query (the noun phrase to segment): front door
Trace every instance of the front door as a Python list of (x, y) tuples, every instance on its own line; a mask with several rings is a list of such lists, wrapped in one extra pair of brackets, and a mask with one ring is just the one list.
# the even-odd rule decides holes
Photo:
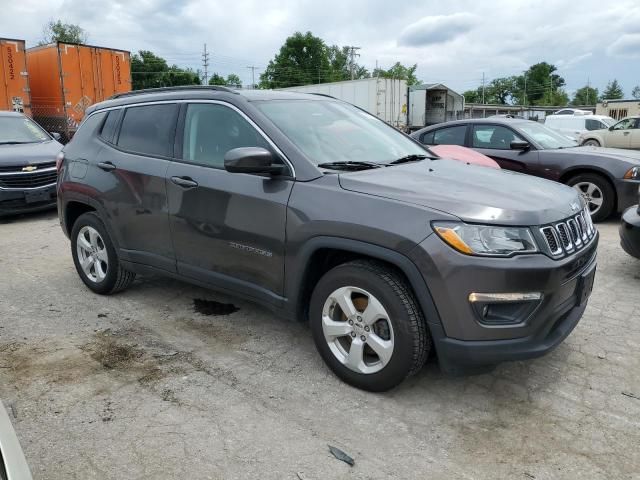
[(527, 150), (521, 150), (511, 149), (511, 141), (526, 141), (513, 130), (505, 126), (493, 124), (477, 124), (472, 126), (471, 139), (471, 147), (483, 154), (488, 156), (493, 159), (504, 169), (525, 173), (533, 174), (537, 174), (538, 166), (538, 151), (532, 148)]
[(604, 134), (606, 147), (623, 148), (630, 148), (631, 139), (631, 135), (636, 125), (636, 118), (628, 118), (622, 120), (614, 125), (609, 131)]
[(167, 184), (169, 203), (169, 218), (179, 273), (206, 283), (232, 288), (246, 295), (268, 301), (277, 301), (283, 291), (286, 211), (293, 180), (289, 177), (274, 177), (226, 172), (224, 168), (224, 154), (232, 149), (242, 147), (262, 147), (273, 150), (263, 135), (235, 108), (223, 103), (193, 103), (184, 107), (182, 126), (182, 140), (177, 143), (181, 160), (171, 163), (167, 173)]

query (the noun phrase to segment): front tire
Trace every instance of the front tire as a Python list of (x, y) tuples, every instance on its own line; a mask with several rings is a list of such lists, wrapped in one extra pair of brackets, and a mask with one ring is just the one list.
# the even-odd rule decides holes
[(567, 184), (577, 190), (583, 197), (589, 209), (593, 222), (600, 222), (608, 218), (613, 211), (615, 204), (615, 191), (611, 185), (602, 175), (590, 173), (576, 175), (568, 180)]
[(377, 392), (389, 390), (420, 369), (426, 361), (431, 344), (425, 320), (410, 288), (400, 274), (381, 263), (365, 260), (357, 260), (340, 265), (327, 272), (317, 284), (312, 295), (310, 307), (310, 323), (315, 344), (324, 361), (340, 379), (358, 388)]
[(113, 294), (128, 288), (135, 278), (135, 273), (128, 271), (121, 266), (117, 253), (105, 227), (97, 213), (90, 212), (82, 215), (74, 223), (71, 234), (71, 249), (75, 267), (80, 277), (87, 287), (98, 294)]
[(590, 146), (601, 147), (600, 142), (594, 139), (591, 139), (584, 141), (582, 145), (585, 146)]

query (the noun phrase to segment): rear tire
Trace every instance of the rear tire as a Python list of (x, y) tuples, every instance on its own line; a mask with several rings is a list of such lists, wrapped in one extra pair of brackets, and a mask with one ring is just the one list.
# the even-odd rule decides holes
[(311, 297), (310, 310), (310, 324), (315, 344), (324, 361), (338, 377), (347, 383), (361, 389), (377, 392), (389, 390), (402, 382), (405, 378), (421, 369), (429, 354), (431, 341), (423, 314), (409, 286), (400, 274), (381, 263), (367, 260), (357, 260), (340, 265), (327, 272), (318, 282)]
[(600, 222), (608, 218), (613, 211), (615, 205), (616, 197), (615, 191), (609, 182), (602, 175), (591, 173), (585, 173), (571, 177), (566, 184), (577, 190), (583, 196), (591, 214), (592, 222)]
[(80, 277), (87, 287), (98, 294), (113, 294), (128, 288), (135, 278), (135, 273), (128, 271), (121, 266), (117, 253), (105, 227), (102, 221), (96, 213), (88, 212), (80, 216), (73, 225), (71, 236), (71, 251), (76, 269)]

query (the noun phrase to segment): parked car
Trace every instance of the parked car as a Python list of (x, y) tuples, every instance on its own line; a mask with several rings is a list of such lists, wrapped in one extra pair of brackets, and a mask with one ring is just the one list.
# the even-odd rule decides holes
[(413, 133), (413, 137), (425, 145), (454, 144), (470, 147), (492, 158), (504, 169), (525, 173), (557, 181), (573, 187), (581, 193), (595, 222), (602, 221), (616, 211), (620, 212), (635, 203), (640, 177), (640, 153), (617, 149), (602, 149), (591, 147), (581, 147), (575, 142), (536, 122), (498, 118), (492, 119), (470, 119), (431, 126)]
[(36, 123), (20, 113), (0, 111), (0, 216), (56, 208), (55, 188), (57, 175), (56, 166), (56, 156), (63, 147), (59, 142)]
[(435, 153), (439, 156), (443, 158), (455, 160), (467, 163), (479, 165), (497, 169), (501, 167), (492, 159), (472, 149), (456, 145), (436, 145), (429, 148), (429, 150)]
[(617, 122), (609, 116), (595, 115), (550, 115), (545, 118), (544, 125), (568, 137), (573, 140), (578, 141), (581, 134), (592, 131), (607, 129)]
[(589, 115), (593, 113), (592, 111), (572, 108), (564, 108), (554, 112), (554, 115)]
[(32, 476), (24, 455), (14, 431), (9, 416), (0, 401), (0, 480), (30, 480)]
[(586, 132), (579, 136), (579, 141), (582, 145), (628, 149), (640, 149), (640, 116), (628, 117), (616, 123), (605, 130), (600, 130)]
[(259, 90), (234, 91), (221, 87), (176, 87), (121, 95), (88, 109), (86, 119), (64, 151), (58, 184), (58, 208), (63, 231), (71, 239), (71, 252), (78, 275), (91, 291), (108, 295), (130, 287), (136, 274), (159, 273), (257, 301), (288, 318), (309, 321), (316, 347), (327, 365), (343, 380), (364, 390), (389, 390), (422, 366), (433, 347), (444, 372), (485, 371), (501, 361), (537, 357), (553, 349), (572, 331), (584, 312), (595, 274), (598, 234), (577, 191), (542, 179), (434, 157), (419, 143), (375, 117), (343, 101), (315, 95)]
[(626, 210), (623, 214), (619, 232), (621, 240), (621, 246), (628, 254), (640, 259), (640, 190), (639, 193), (639, 205), (635, 205)]

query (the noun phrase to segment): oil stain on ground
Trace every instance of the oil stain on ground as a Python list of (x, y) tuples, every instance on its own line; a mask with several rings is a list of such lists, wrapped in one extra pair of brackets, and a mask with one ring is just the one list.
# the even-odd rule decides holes
[(240, 309), (232, 304), (227, 304), (218, 302), (211, 300), (197, 299), (193, 299), (193, 305), (194, 311), (203, 315), (210, 316), (218, 316), (229, 315), (238, 311)]

